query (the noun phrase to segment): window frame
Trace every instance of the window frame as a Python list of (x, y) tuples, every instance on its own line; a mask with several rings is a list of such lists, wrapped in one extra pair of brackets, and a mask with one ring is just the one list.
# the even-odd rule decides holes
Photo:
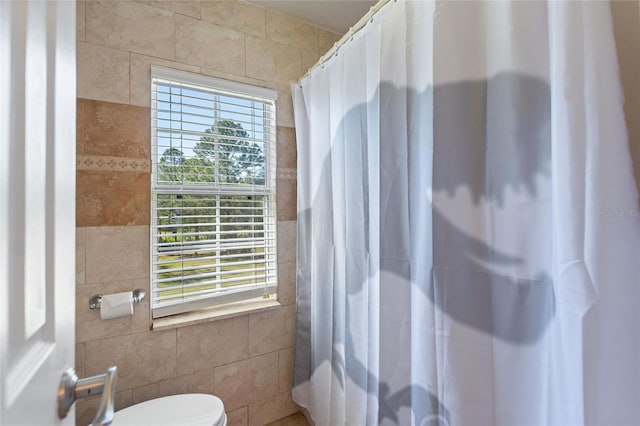
[[(188, 72), (152, 65), (150, 74), (151, 140), (151, 194), (150, 251), (150, 308), (153, 319), (200, 310), (217, 306), (224, 306), (236, 302), (262, 298), (267, 299), (267, 294), (277, 294), (277, 219), (276, 196), (276, 157), (277, 145), (276, 118), (277, 110), (276, 106), (277, 94), (275, 90)], [(268, 275), (266, 263), (274, 264), (272, 279), (265, 277), (265, 284), (259, 286), (233, 287), (215, 294), (193, 300), (177, 302), (162, 306), (156, 306), (156, 282), (160, 279), (155, 265), (159, 253), (156, 242), (158, 200), (158, 195), (165, 194), (209, 195), (219, 198), (225, 196), (249, 195), (264, 196), (263, 220), (265, 251), (265, 275)], [(271, 129), (264, 143), (265, 169), (265, 185), (256, 184), (202, 183), (189, 185), (184, 182), (177, 184), (158, 183), (158, 166), (160, 158), (158, 150), (157, 107), (154, 88), (157, 79), (195, 87), (193, 89), (222, 93), (240, 98), (254, 98), (269, 106)], [(271, 240), (274, 245), (268, 245)]]

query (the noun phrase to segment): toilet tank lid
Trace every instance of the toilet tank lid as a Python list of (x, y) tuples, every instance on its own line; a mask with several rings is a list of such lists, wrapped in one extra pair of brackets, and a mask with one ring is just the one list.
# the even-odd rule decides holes
[(224, 406), (221, 400), (214, 396), (206, 394), (181, 394), (154, 399), (128, 407), (115, 413), (113, 422), (114, 426), (190, 426), (221, 426), (225, 424), (226, 417), (224, 411)]

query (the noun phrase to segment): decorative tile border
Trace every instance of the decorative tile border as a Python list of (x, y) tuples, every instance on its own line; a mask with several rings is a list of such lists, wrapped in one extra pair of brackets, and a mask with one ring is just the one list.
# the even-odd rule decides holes
[[(150, 172), (151, 168), (151, 164), (150, 160), (144, 159), (135, 159), (118, 157), (100, 156), (85, 156), (79, 155), (76, 162), (77, 170), (129, 172)], [(297, 172), (295, 168), (278, 168), (275, 176), (279, 179), (297, 179)]]
[(276, 172), (276, 177), (279, 179), (293, 179), (293, 180), (297, 179), (297, 170), (294, 168), (278, 168)]
[(144, 172), (149, 173), (151, 170), (151, 161), (146, 159), (135, 159), (118, 157), (100, 156), (81, 156), (79, 155), (76, 162), (77, 170), (102, 171), (131, 172)]

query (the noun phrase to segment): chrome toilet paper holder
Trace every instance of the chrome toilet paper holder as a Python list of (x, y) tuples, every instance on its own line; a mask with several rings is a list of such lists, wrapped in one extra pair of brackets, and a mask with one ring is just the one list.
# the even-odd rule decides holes
[[(89, 302), (89, 309), (100, 309), (103, 296), (102, 294), (97, 294), (92, 296)], [(142, 289), (137, 289), (132, 291), (132, 302), (137, 304), (143, 300), (146, 296), (146, 291)]]

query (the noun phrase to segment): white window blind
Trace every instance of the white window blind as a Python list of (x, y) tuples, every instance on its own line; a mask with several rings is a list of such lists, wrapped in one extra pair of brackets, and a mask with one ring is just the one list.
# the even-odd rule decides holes
[(275, 149), (275, 91), (159, 67), (152, 67), (152, 220), (151, 241), (152, 309), (154, 318), (257, 297), (272, 297), (276, 288), (276, 268)]

